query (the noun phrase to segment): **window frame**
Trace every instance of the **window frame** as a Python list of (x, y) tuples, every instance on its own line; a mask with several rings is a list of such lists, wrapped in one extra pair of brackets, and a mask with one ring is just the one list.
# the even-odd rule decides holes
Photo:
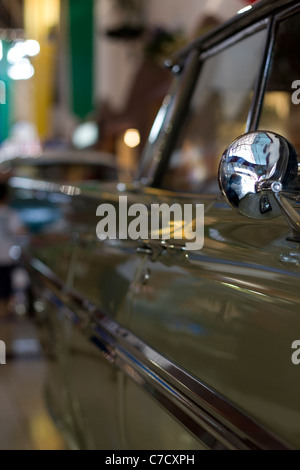
[[(144, 185), (163, 190), (161, 187), (161, 182), (173, 150), (177, 140), (177, 136), (185, 119), (185, 114), (188, 109), (195, 88), (200, 76), (202, 67), (206, 59), (219, 53), (231, 46), (266, 28), (266, 36), (259, 70), (253, 91), (253, 95), (245, 125), (245, 133), (254, 130), (259, 118), (264, 92), (262, 88), (266, 86), (268, 75), (268, 68), (270, 64), (273, 44), (274, 40), (274, 16), (269, 16), (239, 31), (224, 39), (205, 50), (200, 51), (196, 47), (190, 51), (185, 65), (181, 82), (179, 86), (179, 95), (178, 100), (169, 122), (172, 129), (164, 143), (164, 149), (157, 149), (156, 155), (151, 158), (156, 158), (155, 167), (152, 167), (152, 174), (140, 181)], [(177, 194), (182, 191), (171, 190), (167, 190)], [(195, 195), (199, 196), (200, 193), (191, 192), (190, 195)], [(157, 157), (158, 151), (160, 154), (158, 159)]]
[(258, 91), (257, 101), (254, 115), (253, 116), (253, 122), (252, 122), (249, 130), (256, 130), (259, 128), (259, 124), (264, 102), (265, 95), (269, 78), (271, 70), (274, 48), (276, 42), (278, 29), (281, 22), (297, 14), (300, 14), (300, 5), (294, 5), (278, 13), (272, 17), (272, 21), (270, 27), (270, 31), (269, 46), (266, 52), (266, 61), (262, 76), (262, 82), (261, 87)]

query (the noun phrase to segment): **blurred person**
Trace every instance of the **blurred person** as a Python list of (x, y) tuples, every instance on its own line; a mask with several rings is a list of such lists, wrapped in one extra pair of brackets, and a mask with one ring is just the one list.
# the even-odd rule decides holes
[(12, 298), (13, 291), (12, 284), (12, 272), (16, 265), (15, 257), (13, 255), (13, 249), (17, 244), (17, 237), (26, 233), (25, 229), (16, 211), (11, 208), (8, 203), (8, 187), (7, 182), (0, 181), (0, 319), (5, 318), (10, 312), (10, 302)]

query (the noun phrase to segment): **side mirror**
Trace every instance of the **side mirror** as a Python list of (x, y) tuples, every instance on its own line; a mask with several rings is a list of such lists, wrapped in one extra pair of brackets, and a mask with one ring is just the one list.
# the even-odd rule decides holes
[(284, 137), (269, 131), (255, 131), (243, 135), (235, 140), (225, 151), (220, 161), (218, 178), (221, 190), (229, 204), (242, 215), (257, 219), (269, 219), (284, 214), (292, 228), (292, 232), (289, 239), (295, 241), (300, 241), (300, 217), (290, 201), (300, 201), (300, 160), (294, 148)]

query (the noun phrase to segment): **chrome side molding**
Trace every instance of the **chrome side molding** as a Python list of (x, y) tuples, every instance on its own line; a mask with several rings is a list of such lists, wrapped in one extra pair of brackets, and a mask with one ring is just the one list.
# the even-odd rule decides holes
[(211, 449), (239, 449), (243, 450), (258, 449), (290, 449), (289, 445), (282, 441), (206, 384), (159, 353), (103, 312), (96, 306), (65, 286), (49, 268), (36, 258), (26, 258), (26, 266), (39, 285), (43, 288), (46, 298), (55, 298), (56, 302), (63, 306), (63, 311), (69, 320), (97, 346), (102, 353), (104, 358), (117, 367), (154, 398), (166, 410), (197, 438), (201, 442)]

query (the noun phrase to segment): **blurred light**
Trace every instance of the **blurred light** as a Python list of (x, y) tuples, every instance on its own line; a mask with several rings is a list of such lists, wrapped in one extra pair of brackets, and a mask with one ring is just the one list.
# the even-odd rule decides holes
[(250, 5), (247, 6), (241, 9), (237, 12), (237, 14), (241, 14), (248, 11), (252, 9), (252, 6)]
[(63, 185), (60, 187), (60, 191), (65, 194), (73, 196), (76, 195), (80, 195), (81, 193), (81, 189), (73, 186), (67, 185)]
[(124, 142), (128, 147), (132, 148), (137, 147), (140, 143), (140, 134), (138, 130), (136, 129), (129, 129), (125, 132), (124, 137)]
[[(27, 338), (29, 339), (17, 339), (13, 341), (12, 346), (13, 351), (16, 355), (31, 354), (39, 354), (41, 349), (39, 341), (36, 339)], [(25, 307), (25, 311), (19, 312), (16, 313), (22, 314), (26, 313), (26, 307), (24, 306)]]
[(26, 80), (31, 78), (34, 74), (34, 68), (28, 59), (22, 59), (21, 61), (15, 64), (10, 66), (8, 69), (8, 76), (13, 80)]
[(23, 59), (27, 56), (31, 57), (37, 55), (40, 51), (40, 44), (35, 40), (27, 40), (25, 41), (21, 40), (16, 42), (15, 42), (9, 50), (7, 54), (7, 59), (9, 63), (13, 65), (17, 64)]
[(7, 61), (11, 64), (13, 65), (16, 64), (22, 60), (26, 54), (25, 55), (24, 44), (23, 40), (18, 42), (16, 42), (9, 50), (7, 54)]
[(45, 311), (46, 307), (45, 303), (41, 300), (38, 300), (34, 301), (34, 309), (37, 313), (41, 313), (41, 312)]
[[(21, 316), (26, 314), (26, 305), (22, 303), (17, 303), (19, 304), (15, 305), (15, 310), (17, 314)], [(18, 339), (17, 341), (19, 341)], [(20, 341), (22, 341), (21, 339)]]
[(89, 147), (93, 145), (97, 142), (99, 135), (98, 127), (96, 123), (91, 121), (81, 124), (77, 127), (73, 133), (72, 141), (74, 146), (77, 148), (82, 149)]
[(12, 246), (9, 251), (9, 257), (15, 261), (16, 261), (20, 258), (21, 254), (21, 248), (18, 246)]
[(2, 60), (3, 56), (3, 46), (1, 38), (0, 40), (0, 60)]
[(32, 57), (37, 55), (40, 51), (40, 45), (38, 41), (34, 40), (30, 39), (32, 40), (26, 40), (24, 44), (24, 50), (26, 55)]
[(122, 183), (118, 183), (117, 186), (117, 190), (121, 192), (127, 191), (126, 190), (127, 187), (126, 184)]

